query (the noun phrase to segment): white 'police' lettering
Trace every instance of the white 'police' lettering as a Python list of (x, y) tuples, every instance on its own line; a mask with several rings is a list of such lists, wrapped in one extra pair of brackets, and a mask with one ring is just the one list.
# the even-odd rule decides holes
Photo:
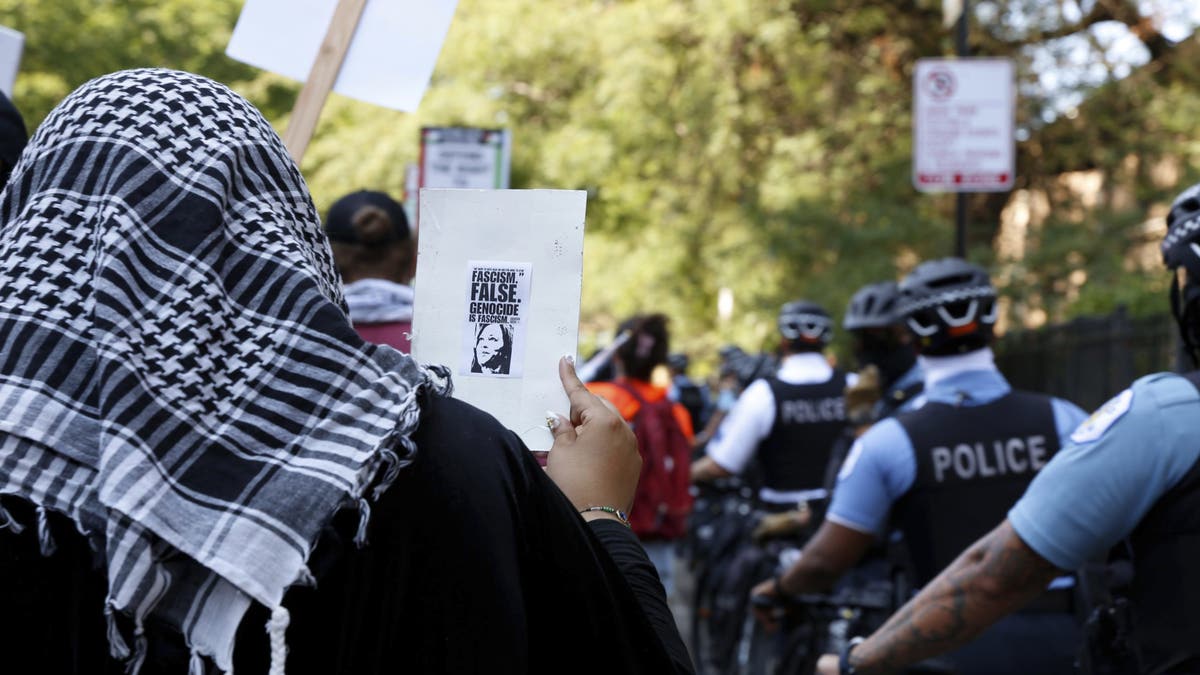
[(843, 397), (832, 397), (814, 400), (804, 399), (781, 402), (781, 420), (786, 424), (799, 424), (841, 421), (845, 419), (845, 405)]
[(1041, 434), (1024, 438), (1013, 438), (995, 441), (988, 448), (982, 441), (972, 444), (962, 443), (952, 446), (939, 446), (931, 450), (936, 482), (944, 482), (949, 469), (959, 478), (967, 481), (977, 477), (987, 477), (1036, 472), (1046, 464), (1046, 439)]

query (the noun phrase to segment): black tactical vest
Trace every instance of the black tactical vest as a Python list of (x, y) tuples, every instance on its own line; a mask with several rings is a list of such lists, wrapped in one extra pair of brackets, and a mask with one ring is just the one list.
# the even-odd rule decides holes
[(846, 373), (835, 369), (830, 381), (813, 384), (788, 384), (776, 378), (765, 379), (772, 391), (776, 405), (775, 419), (770, 434), (758, 445), (757, 456), (762, 468), (764, 486), (779, 491), (795, 491), (821, 488), (833, 445), (846, 425), (844, 394), (846, 383)]
[(1059, 449), (1059, 440), (1050, 397), (1038, 394), (1014, 391), (994, 401), (978, 406), (957, 406), (930, 402), (920, 409), (895, 416), (912, 442), (917, 472), (911, 489), (898, 500), (893, 510), (894, 523), (901, 528), (910, 551), (917, 585), (925, 585), (965, 549), (1001, 522), (1035, 475)]
[[(1144, 673), (1200, 673), (1200, 459), (1177, 484), (1161, 496), (1136, 527), (1130, 537), (1135, 574), (1130, 589), (1130, 600), (1132, 605), (1134, 637), (1140, 652)], [(1185, 375), (1200, 391), (1200, 371)], [(1200, 433), (1193, 441), (1200, 444)]]

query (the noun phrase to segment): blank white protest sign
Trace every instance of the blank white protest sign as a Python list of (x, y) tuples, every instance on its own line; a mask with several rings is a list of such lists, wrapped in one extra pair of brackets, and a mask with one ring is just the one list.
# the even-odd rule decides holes
[[(545, 423), (547, 410), (566, 414), (570, 407), (558, 376), (558, 363), (561, 356), (577, 352), (586, 192), (557, 190), (480, 190), (422, 189), (420, 193), (420, 223), (413, 332), (413, 355), (419, 362), (446, 365), (452, 372), (455, 396), (484, 410), (520, 436), (531, 450), (548, 450), (554, 441)], [(473, 351), (486, 336), (480, 329), (496, 322), (510, 327), (511, 367), (504, 372), (471, 372)]]
[[(368, 0), (334, 86), (336, 92), (359, 100), (402, 111), (415, 111), (427, 87), (458, 0)], [(301, 81), (307, 79), (337, 5), (337, 0), (247, 0), (226, 50), (227, 55), (239, 61)]]
[(16, 78), (18, 73), (24, 46), (24, 35), (20, 32), (0, 25), (0, 89), (7, 97), (12, 98)]

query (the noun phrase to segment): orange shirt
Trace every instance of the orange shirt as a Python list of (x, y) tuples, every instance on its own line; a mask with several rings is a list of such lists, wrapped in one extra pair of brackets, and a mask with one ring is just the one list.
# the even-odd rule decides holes
[[(594, 382), (586, 384), (589, 391), (603, 397), (612, 403), (626, 421), (631, 421), (638, 411), (640, 405), (636, 398), (623, 388), (612, 382)], [(647, 402), (657, 402), (667, 397), (667, 390), (643, 381), (630, 378), (621, 378), (616, 381), (633, 389)], [(675, 403), (672, 407), (674, 416), (688, 441), (693, 441), (694, 433), (688, 412), (682, 405)]]

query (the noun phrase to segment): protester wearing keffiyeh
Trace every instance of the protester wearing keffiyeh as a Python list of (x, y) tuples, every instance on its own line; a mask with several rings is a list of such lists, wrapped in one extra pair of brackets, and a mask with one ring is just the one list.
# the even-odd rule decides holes
[(250, 104), (221, 85), (193, 74), (136, 69), (87, 82), (56, 108), (39, 128), (14, 170), (0, 206), (0, 495), (16, 495), (41, 509), (66, 513), (107, 560), (108, 611), (133, 617), (133, 635), (109, 625), (113, 655), (137, 661), (145, 653), (144, 622), (151, 615), (181, 629), (199, 669), (202, 654), (229, 671), (235, 630), (252, 598), (272, 609), (273, 649), (279, 650), (288, 614), (280, 607), (285, 587), (307, 579), (306, 560), (323, 526), (341, 506), (357, 505), (367, 517), (367, 502), (387, 488), (415, 450), (409, 435), (417, 426), (419, 389), (446, 389), (444, 371), (430, 372), (394, 350), (367, 345), (351, 329), (329, 248), (302, 178), (273, 129)]

